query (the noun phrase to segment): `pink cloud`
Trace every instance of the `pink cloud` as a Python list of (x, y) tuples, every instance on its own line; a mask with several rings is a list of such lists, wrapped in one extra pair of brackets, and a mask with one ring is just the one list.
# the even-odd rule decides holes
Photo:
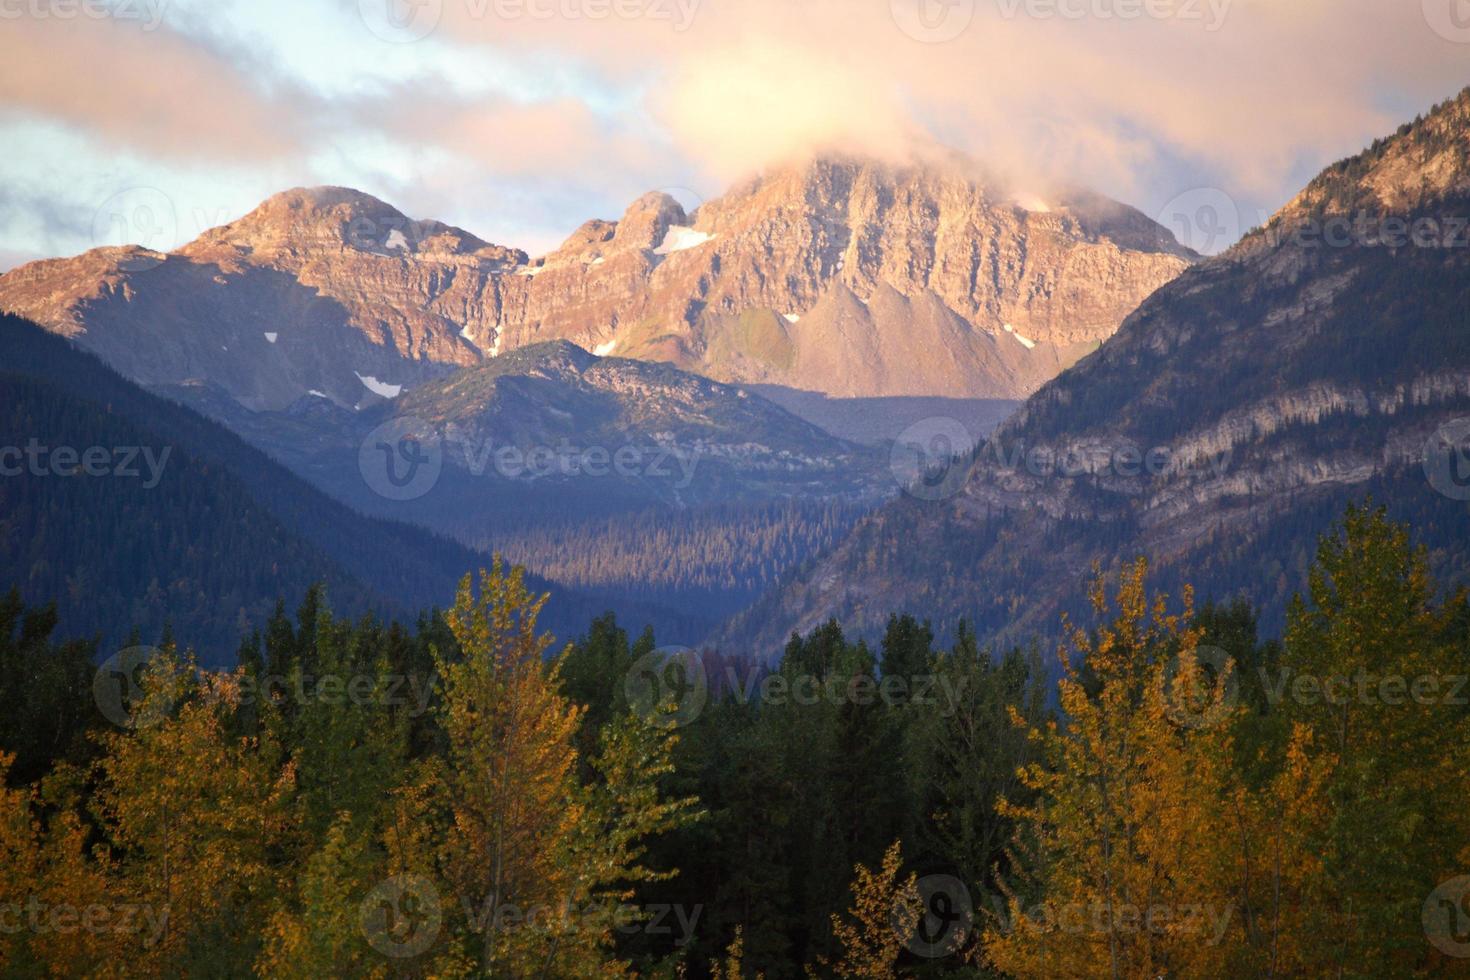
[(7, 107), (65, 121), (110, 143), (160, 157), (254, 159), (282, 155), (300, 146), (299, 120), (286, 101), (275, 102), (255, 92), (246, 78), (226, 59), (181, 36), (165, 30), (145, 31), (136, 22), (85, 17), (64, 20), (53, 18), (7, 19), (4, 56), (0, 58), (0, 92)]

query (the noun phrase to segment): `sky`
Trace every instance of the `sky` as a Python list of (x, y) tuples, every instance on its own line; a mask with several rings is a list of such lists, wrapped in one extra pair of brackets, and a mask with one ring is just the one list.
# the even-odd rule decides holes
[(412, 216), (449, 221), (493, 242), (544, 253), (589, 217), (616, 218), (639, 193), (664, 188), (689, 206), (717, 195), (734, 180), (813, 152), (838, 149), (901, 159), (916, 146), (940, 143), (971, 154), (1035, 196), (1079, 184), (1137, 206), (1201, 251), (1218, 251), (1288, 200), (1312, 175), (1470, 84), (1470, 0), (0, 0), (0, 267), (127, 242), (170, 249), (246, 212), (272, 194), (296, 185), (341, 184), (373, 193)]

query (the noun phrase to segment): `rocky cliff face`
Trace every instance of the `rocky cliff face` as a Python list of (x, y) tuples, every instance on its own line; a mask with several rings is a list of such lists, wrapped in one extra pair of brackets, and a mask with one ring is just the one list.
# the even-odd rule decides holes
[(1186, 268), (1193, 257), (1156, 224), (1117, 203), (1081, 194), (1024, 207), (980, 176), (971, 163), (951, 158), (904, 167), (830, 157), (765, 175), (688, 214), (669, 196), (651, 193), (634, 202), (619, 221), (589, 220), (557, 250), (536, 260), (435, 221), (415, 221), (370, 196), (338, 187), (291, 190), (170, 254), (133, 247), (97, 249), (75, 258), (31, 263), (0, 278), (0, 305), (79, 341), (130, 377), (149, 385), (208, 380), (251, 409), (280, 409), (311, 390), (349, 408), (527, 344), (562, 338), (603, 353), (665, 361), (726, 381), (771, 383), (839, 395), (931, 395), (1011, 398), (1030, 391), (1109, 335), (1139, 300)]
[(1108, 568), (1142, 553), (1154, 560), (1166, 584), (1191, 580), (1206, 597), (1247, 596), (1274, 626), (1322, 534), (1348, 501), (1370, 495), (1413, 526), (1449, 578), (1466, 578), (1461, 547), (1470, 523), (1470, 368), (1470, 94), (1469, 90), (1428, 117), (1327, 171), (1262, 230), (1159, 290), (1095, 353), (1033, 395), (969, 461), (940, 468), (914, 495), (876, 513), (812, 571), (771, 596), (722, 634), (724, 643), (768, 648), (835, 615), (859, 629), (876, 630), (890, 611), (906, 609), (949, 623), (966, 616), (994, 639), (1053, 634), (1060, 614), (1080, 598), (1094, 562)]
[(467, 233), (435, 222), (415, 222), (370, 196), (339, 188), (321, 188), (277, 194), (238, 222), (216, 228), (172, 254), (133, 247), (95, 249), (78, 257), (30, 263), (0, 278), (0, 305), (74, 339), (132, 380), (152, 385), (208, 380), (251, 409), (281, 408), (313, 389), (348, 407), (375, 397), (365, 378), (401, 385), (415, 383), (482, 359), (479, 351), (459, 334), (463, 323), (485, 315), (487, 289), (492, 295), (497, 272), (524, 263), (525, 254), (489, 245)]
[(653, 194), (638, 201), (617, 225), (586, 225), (559, 250), (506, 282), (499, 331), (508, 347), (551, 335), (624, 356), (666, 360), (723, 380), (776, 384), (844, 396), (921, 395), (1012, 397), (1027, 393), (1107, 337), (1139, 301), (1187, 267), (1193, 256), (1156, 224), (1117, 203), (1079, 193), (1048, 206), (1035, 201), (1023, 206), (990, 186), (971, 164), (954, 158), (902, 167), (855, 159), (825, 158), (753, 179), (688, 216), (669, 198)]

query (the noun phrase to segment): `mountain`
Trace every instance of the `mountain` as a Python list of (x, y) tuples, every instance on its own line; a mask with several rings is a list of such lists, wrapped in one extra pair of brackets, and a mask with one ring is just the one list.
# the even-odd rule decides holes
[(1183, 270), (1193, 256), (1160, 227), (1132, 209), (1092, 195), (1069, 193), (1052, 205), (1018, 202), (967, 160), (946, 154), (903, 166), (847, 157), (823, 157), (758, 176), (688, 214), (668, 195), (650, 194), (636, 201), (619, 222), (588, 222), (562, 246), (510, 279), (495, 340), (508, 348), (550, 335), (626, 356), (662, 360), (723, 380), (777, 385), (840, 396), (950, 396), (1015, 398), (1030, 391), (1108, 336), (1142, 298)]
[(1067, 192), (1048, 205), (1004, 191), (973, 164), (953, 155), (902, 166), (829, 156), (764, 174), (687, 214), (672, 197), (654, 192), (635, 201), (619, 221), (589, 220), (557, 250), (536, 260), (437, 221), (415, 221), (373, 197), (343, 188), (294, 189), (272, 197), (249, 214), (167, 254), (133, 246), (97, 248), (78, 257), (30, 263), (0, 277), (0, 306), (76, 340), (132, 380), (151, 386), (207, 381), (250, 410), (282, 410), (313, 390), (350, 409), (527, 345), (561, 339), (600, 352), (667, 362), (725, 381), (763, 384), (846, 397), (907, 396), (1014, 398), (1029, 392), (1104, 339), (1142, 298), (1186, 268), (1195, 256), (1137, 211), (1093, 195)]
[(0, 278), (0, 306), (75, 340), (132, 380), (148, 386), (206, 378), (248, 408), (281, 408), (313, 389), (349, 406), (376, 397), (363, 379), (386, 378), (400, 384), (435, 377), (452, 365), (478, 363), (481, 354), (458, 333), (487, 288), (493, 291), (494, 271), (523, 262), (523, 254), (490, 246), (468, 233), (433, 222), (416, 223), (372, 197), (338, 187), (277, 194), (241, 220), (212, 230), (175, 252), (161, 253), (134, 246), (98, 248), (72, 259), (47, 260), (23, 266)]
[[(0, 592), (15, 585), (29, 602), (58, 601), (61, 621), (84, 635), (100, 635), (113, 650), (136, 631), (146, 643), (156, 640), (166, 624), (211, 663), (229, 662), (243, 631), (266, 622), (278, 597), (296, 603), (312, 583), (323, 582), (337, 610), (404, 617), (451, 602), (460, 575), (488, 562), (486, 556), (415, 527), (362, 516), (310, 486), (224, 428), (189, 409), (138, 388), (74, 345), (14, 316), (0, 316), (0, 553)], [(546, 612), (559, 635), (574, 636), (606, 606), (532, 576), (533, 587), (555, 592)], [(635, 603), (622, 608), (629, 620), (682, 629), (683, 621)]]
[(973, 455), (944, 460), (903, 499), (865, 518), (832, 552), (766, 597), (717, 636), (730, 648), (774, 649), (791, 629), (805, 630), (831, 616), (873, 633), (891, 611), (910, 609), (951, 628), (963, 616), (994, 640), (1056, 634), (1059, 616), (1083, 595), (1094, 562), (1108, 569), (1139, 554), (1151, 557), (1164, 585), (1191, 581), (1203, 597), (1244, 596), (1262, 609), (1266, 627), (1280, 626), (1285, 601), (1300, 588), (1316, 541), (1349, 502), (1370, 496), (1412, 527), (1446, 580), (1467, 580), (1463, 543), (1470, 534), (1470, 186), (1470, 95), (1470, 89), (1361, 154), (1327, 169), (1273, 219), (1226, 253), (1199, 264), (1148, 298), (1109, 342), (1038, 391)]
[[(161, 386), (156, 390), (218, 419), (322, 490), (364, 513), (410, 522), (453, 537), (470, 548), (498, 551), (535, 569), (556, 569), (557, 578), (618, 608), (644, 600), (682, 611), (710, 628), (775, 581), (779, 571), (829, 545), (856, 517), (899, 489), (887, 454), (831, 435), (743, 387), (723, 384), (661, 364), (594, 355), (564, 340), (526, 346), (356, 410), (310, 394), (281, 411), (249, 411), (211, 384)], [(699, 635), (681, 628), (686, 641)]]
[[(211, 414), (331, 494), (364, 511), (405, 519), (464, 538), (485, 539), (500, 529), (543, 517), (606, 515), (654, 506), (683, 507), (732, 501), (757, 502), (791, 497), (872, 500), (897, 490), (885, 454), (837, 438), (742, 387), (719, 383), (666, 365), (594, 355), (564, 340), (527, 346), (355, 410), (309, 395), (280, 412), (253, 412), (234, 404), (212, 384), (168, 386), (159, 390)], [(415, 488), (393, 488), (378, 443), (414, 435), (433, 458), (434, 475)]]

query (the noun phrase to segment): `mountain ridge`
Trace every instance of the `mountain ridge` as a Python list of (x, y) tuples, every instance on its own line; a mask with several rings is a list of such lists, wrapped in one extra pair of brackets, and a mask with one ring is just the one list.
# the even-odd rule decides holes
[[(1028, 392), (1109, 335), (1138, 300), (1187, 266), (1195, 258), (1163, 229), (1127, 206), (1079, 192), (1024, 206), (962, 162), (892, 164), (857, 158), (819, 157), (804, 165), (769, 171), (688, 212), (670, 196), (654, 191), (633, 201), (619, 220), (589, 219), (558, 248), (536, 258), (439, 221), (417, 221), (365, 193), (338, 187), (296, 188), (274, 195), (246, 215), (167, 253), (132, 246), (97, 248), (78, 257), (30, 263), (0, 277), (0, 306), (68, 335), (141, 384), (172, 385), (207, 378), (249, 409), (280, 409), (313, 390), (348, 408), (372, 403), (376, 384), (409, 387), (539, 340), (568, 339), (592, 351), (664, 361), (728, 382), (773, 384), (838, 396), (933, 395), (1012, 398)], [(841, 337), (853, 338), (854, 352), (842, 351)]]
[[(871, 634), (892, 611), (923, 612), (952, 629), (961, 617), (996, 642), (1056, 633), (1062, 612), (1073, 611), (1094, 565), (1113, 570), (1138, 553), (1151, 556), (1164, 583), (1181, 588), (1186, 568), (1203, 594), (1220, 600), (1244, 595), (1262, 611), (1264, 625), (1278, 626), (1289, 595), (1301, 587), (1315, 540), (1348, 502), (1370, 494), (1413, 523), (1447, 580), (1463, 582), (1470, 571), (1453, 546), (1470, 528), (1457, 486), (1436, 481), (1445, 441), (1470, 435), (1470, 339), (1463, 330), (1470, 301), (1470, 235), (1450, 240), (1442, 232), (1470, 215), (1470, 94), (1468, 90), (1394, 136), (1325, 171), (1269, 225), (1234, 248), (1189, 270), (1145, 300), (1102, 347), (1042, 387), (999, 426), (978, 453), (954, 465), (935, 459), (936, 475), (909, 496), (866, 517), (835, 549), (716, 634), (715, 642), (769, 651), (791, 630), (807, 631), (832, 616)], [(1362, 210), (1370, 233), (1332, 244), (1319, 220)], [(1440, 237), (1415, 240), (1409, 232), (1421, 221), (1438, 228)], [(1434, 178), (1403, 170), (1403, 160), (1418, 161)]]

